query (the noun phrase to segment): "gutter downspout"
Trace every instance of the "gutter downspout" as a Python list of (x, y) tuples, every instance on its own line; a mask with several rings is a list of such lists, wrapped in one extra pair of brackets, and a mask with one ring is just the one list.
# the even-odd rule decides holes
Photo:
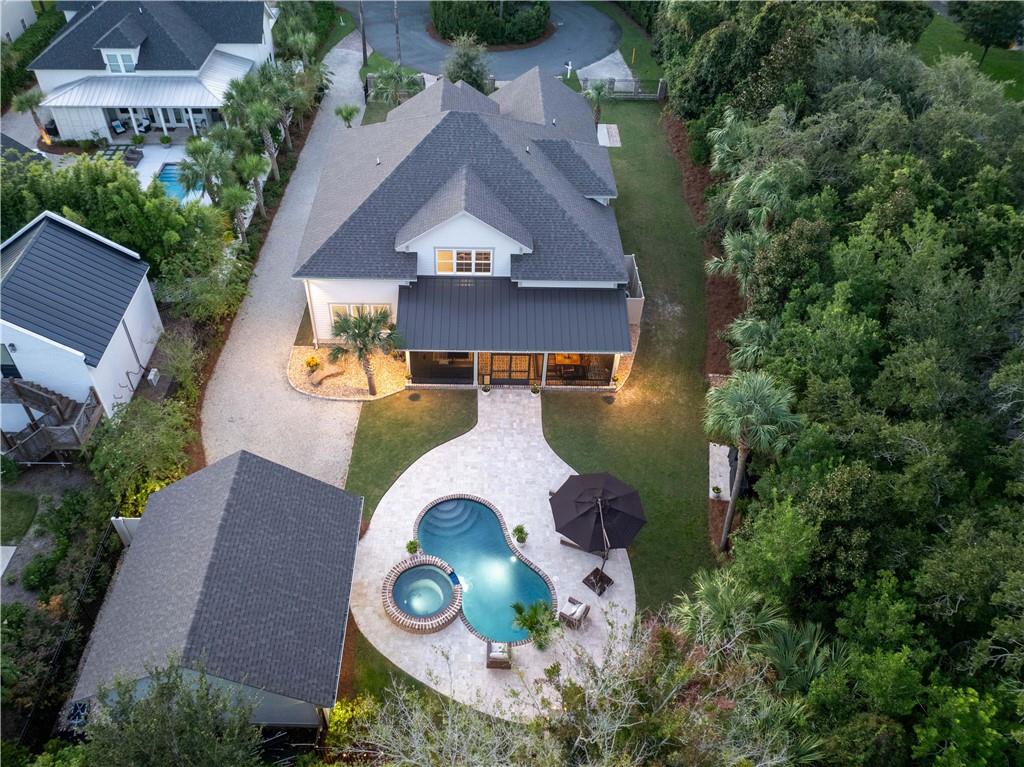
[(307, 300), (307, 307), (310, 315), (310, 319), (315, 349), (319, 349), (319, 341), (314, 313), (309, 288), (309, 280), (303, 280), (305, 293)]

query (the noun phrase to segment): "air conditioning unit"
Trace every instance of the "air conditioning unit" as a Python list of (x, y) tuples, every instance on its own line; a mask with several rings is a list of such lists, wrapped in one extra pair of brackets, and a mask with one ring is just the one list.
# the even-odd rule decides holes
[(147, 376), (147, 381), (152, 387), (156, 387), (160, 378), (160, 372), (156, 367), (151, 368)]

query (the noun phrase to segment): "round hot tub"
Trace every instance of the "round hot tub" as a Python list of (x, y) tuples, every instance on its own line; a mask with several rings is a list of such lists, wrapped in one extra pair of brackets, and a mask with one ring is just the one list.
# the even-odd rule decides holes
[(407, 630), (418, 633), (430, 633), (445, 627), (459, 614), (462, 604), (462, 588), (451, 567), (439, 558), (422, 554), (418, 554), (399, 563), (388, 574), (383, 583), (382, 594), (385, 611), (394, 623)]

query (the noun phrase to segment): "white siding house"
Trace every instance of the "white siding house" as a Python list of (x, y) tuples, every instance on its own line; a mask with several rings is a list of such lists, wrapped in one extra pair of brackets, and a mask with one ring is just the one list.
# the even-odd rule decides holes
[(33, 23), (37, 20), (37, 15), (30, 0), (3, 0), (0, 4), (0, 27), (4, 41), (10, 43), (17, 39)]

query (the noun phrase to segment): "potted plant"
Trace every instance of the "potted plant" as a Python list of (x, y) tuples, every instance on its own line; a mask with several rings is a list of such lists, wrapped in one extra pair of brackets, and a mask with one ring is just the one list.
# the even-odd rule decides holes
[(159, 140), (162, 145), (170, 145), (172, 141), (171, 137), (168, 135), (162, 135)]
[(528, 532), (523, 524), (518, 524), (512, 529), (512, 534), (518, 545), (522, 546), (526, 543), (528, 536)]
[(712, 487), (712, 492), (715, 498), (717, 499), (721, 497), (721, 488), (717, 485)]
[(420, 546), (417, 540), (413, 539), (407, 542), (406, 546), (406, 550), (410, 555), (414, 555), (418, 553), (420, 549)]
[(311, 355), (305, 359), (304, 363), (308, 374), (312, 374), (319, 369), (321, 363), (318, 357), (314, 355)]
[(530, 639), (539, 651), (544, 651), (549, 647), (555, 631), (559, 625), (548, 602), (541, 599), (527, 606), (520, 602), (516, 602), (511, 606), (515, 614), (513, 625), (528, 632)]
[(541, 391), (541, 387), (537, 384), (533, 384), (531, 387), (531, 392), (534, 396), (539, 395)]
[(140, 134), (136, 134), (131, 138), (131, 143), (136, 146), (142, 145), (145, 141), (144, 135)]
[(491, 390), (491, 385), (489, 384), (484, 384), (481, 388), (482, 393), (486, 395), (487, 393), (488, 395)]

